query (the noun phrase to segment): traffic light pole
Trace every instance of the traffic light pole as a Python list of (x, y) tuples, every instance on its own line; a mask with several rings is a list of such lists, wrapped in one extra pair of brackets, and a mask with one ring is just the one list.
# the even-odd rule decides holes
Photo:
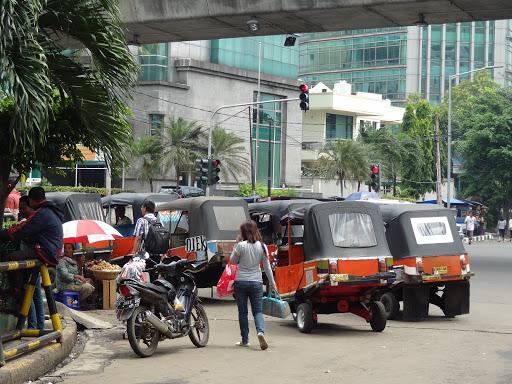
[[(208, 137), (208, 160), (212, 160), (212, 136), (214, 125), (214, 118), (220, 111), (224, 109), (240, 107), (247, 106), (252, 106), (270, 103), (285, 103), (291, 101), (296, 101), (301, 100), (298, 98), (288, 98), (284, 99), (279, 99), (263, 101), (251, 102), (234, 104), (228, 105), (224, 105), (217, 108), (212, 114), (210, 118), (209, 130)], [(206, 187), (206, 196), (210, 196), (210, 187), (208, 184)], [(257, 111), (258, 115), (259, 113), (258, 109)], [(252, 146), (252, 143), (249, 144)]]

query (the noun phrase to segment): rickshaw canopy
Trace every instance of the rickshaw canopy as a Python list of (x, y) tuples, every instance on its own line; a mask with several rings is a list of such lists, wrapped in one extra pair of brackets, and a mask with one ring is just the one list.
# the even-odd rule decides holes
[(156, 208), (156, 212), (160, 211), (162, 204), (179, 199), (178, 195), (174, 193), (137, 193), (123, 192), (115, 194), (101, 198), (101, 203), (104, 208), (110, 207), (131, 205), (132, 206), (134, 222), (141, 217), (141, 207), (146, 200), (154, 201)]
[(339, 202), (328, 202), (312, 204), (292, 211), (282, 219), (282, 223), (289, 222), (293, 225), (304, 225), (304, 237), (303, 241), (304, 251), (304, 260), (309, 261), (326, 258), (350, 258), (387, 256), (391, 255), (386, 240), (381, 212), (378, 206), (369, 202), (353, 201), (341, 201)]
[(271, 220), (274, 231), (277, 231), (278, 226), (282, 217), (297, 209), (319, 202), (318, 200), (310, 199), (293, 199), (289, 200), (277, 200), (264, 202), (254, 203), (249, 203), (249, 213), (252, 215), (267, 214), (271, 215)]
[(76, 220), (94, 220), (105, 221), (105, 218), (102, 207), (102, 203), (100, 195), (93, 193), (69, 192), (46, 192), (46, 199), (58, 207), (63, 213), (65, 222)]
[(459, 255), (466, 252), (458, 233), (453, 212), (450, 209), (425, 205), (380, 205), (380, 207), (387, 230), (386, 235), (391, 252), (395, 260), (410, 257), (428, 256)]
[(190, 198), (180, 199), (160, 204), (159, 208), (160, 212), (164, 211), (170, 211), (171, 221), (174, 216), (179, 220), (179, 216), (172, 214), (176, 212), (187, 212), (188, 216), (188, 226), (190, 236), (197, 236), (202, 235), (211, 240), (234, 240), (238, 234), (240, 225), (244, 222), (250, 219), (247, 203), (242, 199), (222, 197), (196, 197)]

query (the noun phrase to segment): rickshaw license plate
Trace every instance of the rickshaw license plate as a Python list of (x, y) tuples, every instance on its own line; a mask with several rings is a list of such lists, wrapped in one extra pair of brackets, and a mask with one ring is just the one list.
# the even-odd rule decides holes
[(330, 276), (330, 280), (333, 282), (344, 282), (349, 280), (349, 278), (348, 274), (331, 274)]
[(433, 267), (433, 270), (434, 274), (439, 274), (437, 275), (446, 274), (448, 273), (448, 267), (446, 266), (436, 266), (438, 267)]

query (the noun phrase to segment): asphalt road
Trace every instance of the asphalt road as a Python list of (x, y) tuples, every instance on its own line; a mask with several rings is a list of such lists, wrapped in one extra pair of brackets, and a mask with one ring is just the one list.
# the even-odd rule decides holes
[[(300, 334), (292, 321), (267, 318), (267, 331), (270, 347), (267, 351), (260, 351), (254, 338), (254, 345), (247, 349), (233, 346), (239, 336), (235, 304), (229, 301), (205, 300), (211, 328), (210, 343), (205, 349), (195, 349), (188, 338), (162, 342), (153, 357), (146, 359), (136, 357), (122, 336), (123, 329), (120, 325), (112, 330), (92, 333), (83, 353), (79, 358), (49, 378), (53, 382), (80, 384), (103, 383), (122, 384), (255, 383), (373, 383), (386, 384), (415, 383), (445, 383), (450, 384), (485, 383), (512, 384), (512, 243), (499, 243), (490, 241), (467, 246), (471, 256), (471, 268), (476, 273), (471, 286), (471, 314), (447, 320), (437, 308), (431, 309), (429, 320), (418, 322), (389, 321), (386, 330), (380, 334), (373, 333), (364, 321), (351, 315), (331, 315), (319, 317), (319, 325), (311, 335)], [(114, 322), (112, 314), (103, 312), (99, 315)]]

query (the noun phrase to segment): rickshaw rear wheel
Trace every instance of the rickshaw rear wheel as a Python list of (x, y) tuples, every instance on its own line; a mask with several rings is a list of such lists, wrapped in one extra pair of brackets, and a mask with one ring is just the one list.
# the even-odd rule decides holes
[(305, 333), (310, 333), (314, 327), (315, 321), (313, 311), (311, 304), (307, 303), (303, 303), (298, 305), (296, 315), (297, 321), (296, 319), (297, 326), (300, 332)]
[(394, 319), (398, 316), (400, 305), (399, 307), (399, 302), (395, 295), (391, 292), (386, 292), (380, 297), (380, 301), (384, 306), (387, 319)]
[(372, 316), (370, 322), (371, 329), (375, 332), (381, 332), (385, 329), (386, 325), (386, 311), (384, 305), (379, 301), (374, 301), (370, 303), (370, 311)]

